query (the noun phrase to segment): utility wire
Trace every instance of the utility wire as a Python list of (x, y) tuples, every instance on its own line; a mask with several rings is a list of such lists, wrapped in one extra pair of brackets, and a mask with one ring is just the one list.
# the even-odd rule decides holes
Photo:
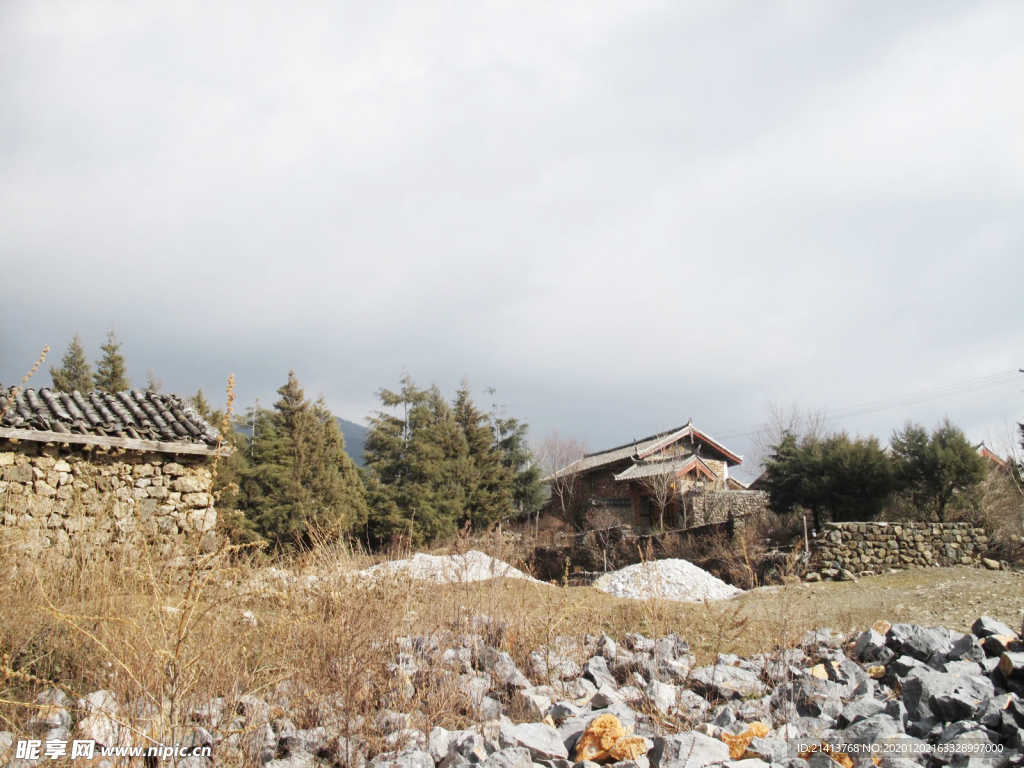
[[(906, 394), (846, 407), (824, 413), (825, 419), (830, 421), (929, 401), (1018, 382), (1018, 373), (1024, 373), (1024, 368), (1019, 371), (1008, 371)], [(751, 436), (771, 425), (763, 424), (718, 433), (718, 437), (724, 439)]]

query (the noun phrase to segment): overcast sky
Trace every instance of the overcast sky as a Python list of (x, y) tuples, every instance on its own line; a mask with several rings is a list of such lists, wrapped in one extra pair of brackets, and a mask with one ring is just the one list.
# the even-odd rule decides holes
[[(322, 392), (339, 415), (362, 423), (380, 386), (396, 387), (404, 366), (419, 383), (452, 391), (463, 375), (531, 423), (536, 437), (556, 429), (600, 449), (693, 420), (741, 453), (770, 400), (833, 410), (1024, 368), (1024, 3), (975, 0), (764, 2), (568, 1), (243, 3), (4, 0), (0, 16), (0, 383), (15, 384), (47, 343), (55, 364), (77, 331), (95, 359), (107, 329), (116, 326), (136, 384), (153, 368), (169, 392), (221, 392), (228, 373), (236, 373), (240, 406), (268, 402), (293, 368), (311, 396)], [(979, 441), (1024, 416), (1023, 374), (1013, 382), (846, 418), (843, 428), (884, 437), (908, 417), (931, 425), (946, 413)]]

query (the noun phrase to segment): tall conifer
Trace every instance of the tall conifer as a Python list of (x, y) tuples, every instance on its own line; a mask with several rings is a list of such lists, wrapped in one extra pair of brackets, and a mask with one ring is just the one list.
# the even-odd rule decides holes
[(51, 367), (50, 371), (53, 382), (53, 388), (58, 391), (69, 393), (76, 391), (87, 393), (93, 391), (93, 377), (91, 368), (86, 357), (84, 347), (80, 336), (76, 333), (69, 345), (67, 351), (62, 359), (60, 368)]
[(322, 399), (312, 403), (306, 399), (294, 372), (290, 372), (287, 383), (278, 390), (280, 397), (272, 410), (259, 409), (253, 414), (254, 434), (250, 439), (251, 466), (241, 473), (239, 507), (245, 511), (257, 530), (278, 548), (311, 545), (316, 534), (344, 534), (365, 523), (367, 512), (364, 487), (354, 464), (344, 449), (344, 440), (336, 420)]
[(102, 345), (103, 356), (97, 366), (97, 370), (94, 379), (95, 386), (99, 391), (114, 393), (130, 389), (130, 382), (126, 375), (126, 362), (120, 351), (122, 345), (117, 340), (115, 332), (112, 328), (108, 333), (106, 344)]
[(465, 519), (475, 526), (485, 528), (512, 513), (513, 472), (505, 462), (505, 456), (498, 445), (494, 429), (490, 423), (488, 415), (478, 409), (473, 402), (468, 383), (464, 380), (456, 394), (453, 406), (455, 418), (463, 432), (467, 444), (469, 463), (467, 471)]

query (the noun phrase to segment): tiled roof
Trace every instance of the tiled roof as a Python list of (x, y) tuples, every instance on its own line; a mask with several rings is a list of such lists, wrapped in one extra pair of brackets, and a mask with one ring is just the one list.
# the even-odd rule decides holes
[[(77, 391), (68, 394), (44, 388), (39, 390), (25, 389), (12, 399), (15, 388), (5, 389), (0, 385), (0, 426), (9, 438), (12, 431), (56, 433), (62, 435), (102, 438), (120, 438), (163, 443), (186, 444), (216, 448), (220, 434), (199, 415), (190, 402), (175, 395), (134, 390), (115, 393), (93, 392), (83, 394)], [(72, 442), (89, 442), (79, 439)]]
[(642, 461), (632, 465), (619, 474), (613, 475), (616, 481), (638, 480), (643, 478), (668, 474), (677, 475), (684, 473), (696, 468), (698, 464), (709, 474), (714, 476), (714, 472), (696, 455), (691, 455), (670, 460), (652, 461)]
[(635, 457), (642, 459), (686, 437), (690, 437), (696, 441), (707, 444), (724, 458), (729, 465), (737, 465), (742, 463), (742, 457), (738, 456), (713, 439), (692, 426), (692, 422), (688, 422), (686, 425), (638, 440), (628, 444), (597, 453), (589, 454), (577, 462), (560, 471), (559, 474), (568, 469), (574, 472), (585, 472)]

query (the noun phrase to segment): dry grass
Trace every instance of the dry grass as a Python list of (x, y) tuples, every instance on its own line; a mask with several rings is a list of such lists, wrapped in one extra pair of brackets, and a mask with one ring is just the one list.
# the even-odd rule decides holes
[[(340, 730), (382, 748), (383, 729), (374, 717), (383, 707), (414, 714), (413, 727), (464, 727), (475, 716), (471, 703), (457, 687), (457, 671), (441, 663), (411, 672), (408, 682), (393, 665), (410, 635), (434, 636), (441, 651), (455, 634), (483, 634), (530, 675), (529, 651), (564, 650), (559, 637), (582, 649), (587, 637), (606, 633), (619, 640), (629, 631), (659, 638), (673, 631), (688, 641), (699, 663), (710, 663), (718, 653), (772, 653), (798, 643), (807, 630), (827, 626), (842, 631), (865, 627), (879, 619), (941, 623), (961, 629), (982, 612), (1018, 624), (1024, 581), (1018, 574), (960, 569), (931, 569), (861, 580), (860, 584), (792, 584), (754, 590), (731, 601), (687, 605), (667, 600), (633, 601), (586, 588), (503, 579), (440, 586), (397, 577), (369, 583), (357, 573), (375, 560), (340, 543), (323, 542), (311, 553), (270, 564), (251, 553), (223, 548), (205, 555), (189, 542), (170, 557), (165, 545), (136, 537), (112, 549), (107, 560), (91, 561), (7, 547), (0, 584), (0, 649), (4, 678), (0, 701), (0, 729), (17, 730), (27, 716), (24, 704), (53, 684), (77, 696), (102, 688), (113, 692), (122, 706), (124, 723), (142, 740), (179, 741), (196, 708), (220, 696), (231, 712), (249, 694), (286, 709), (298, 728), (311, 726), (332, 711)], [(480, 549), (524, 569), (526, 544), (517, 534), (495, 531), (474, 540), (466, 533), (449, 543), (449, 551)], [(749, 568), (741, 546), (733, 567)]]

